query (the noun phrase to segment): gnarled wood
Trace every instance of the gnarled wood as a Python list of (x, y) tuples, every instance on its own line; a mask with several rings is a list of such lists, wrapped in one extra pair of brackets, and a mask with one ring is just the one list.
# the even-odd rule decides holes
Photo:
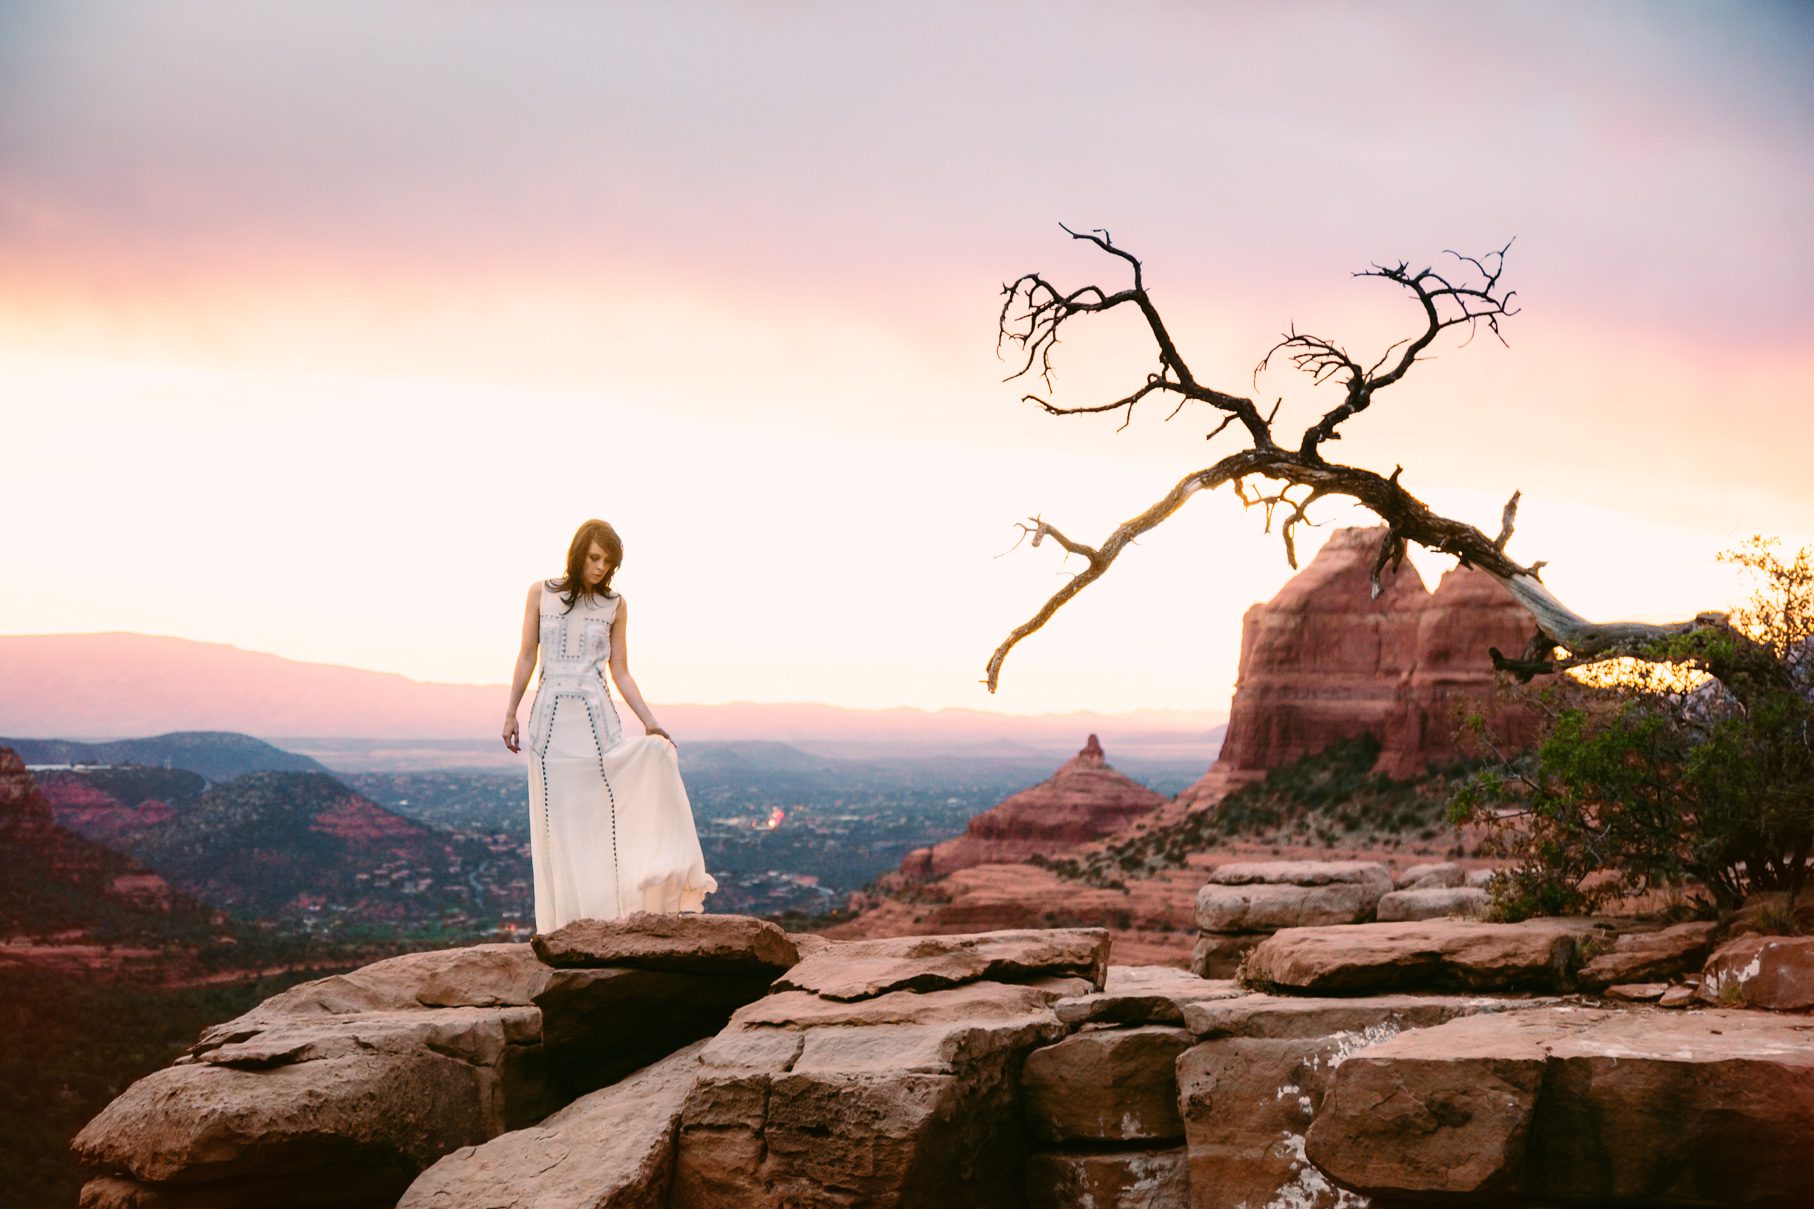
[[(1335, 495), (1355, 500), (1389, 526), (1372, 571), (1375, 595), (1385, 566), (1402, 562), (1408, 542), (1448, 555), (1497, 579), (1532, 616), (1536, 634), (1517, 659), (1492, 651), (1496, 666), (1524, 678), (1619, 657), (1686, 664), (1708, 671), (1740, 698), (1789, 687), (1785, 665), (1715, 612), (1672, 624), (1590, 622), (1569, 609), (1539, 581), (1542, 562), (1522, 566), (1507, 555), (1520, 495), (1512, 494), (1493, 538), (1472, 525), (1436, 513), (1401, 484), (1402, 467), (1387, 475), (1325, 460), (1322, 446), (1340, 438), (1340, 425), (1371, 405), (1376, 393), (1402, 379), (1436, 338), (1449, 327), (1486, 328), (1503, 342), (1498, 319), (1517, 313), (1501, 283), (1505, 247), (1480, 259), (1452, 253), (1466, 278), (1379, 264), (1357, 274), (1392, 281), (1413, 295), (1423, 313), (1424, 327), (1391, 347), (1368, 367), (1328, 339), (1291, 330), (1265, 355), (1259, 368), (1281, 353), (1316, 382), (1340, 386), (1344, 397), (1305, 431), (1293, 449), (1280, 444), (1271, 429), (1278, 408), (1264, 416), (1252, 399), (1201, 384), (1183, 359), (1146, 290), (1140, 260), (1113, 244), (1106, 229), (1081, 233), (1064, 228), (1072, 238), (1087, 241), (1132, 266), (1133, 285), (1112, 293), (1092, 284), (1064, 293), (1035, 272), (1004, 286), (1005, 299), (998, 322), (998, 347), (1017, 344), (1026, 355), (1009, 380), (1037, 369), (1049, 386), (1053, 374), (1052, 355), (1062, 325), (1079, 316), (1131, 306), (1140, 312), (1155, 340), (1158, 365), (1141, 386), (1112, 403), (1062, 408), (1039, 396), (1025, 396), (1053, 415), (1127, 411), (1152, 394), (1176, 395), (1178, 408), (1197, 402), (1222, 415), (1209, 440), (1238, 423), (1251, 445), (1185, 477), (1149, 508), (1115, 528), (1098, 547), (1073, 540), (1037, 515), (1021, 527), (1036, 547), (1047, 535), (1088, 563), (996, 648), (987, 663), (984, 684), (994, 693), (1007, 653), (1107, 570), (1129, 542), (1162, 523), (1198, 492), (1231, 483), (1246, 507), (1262, 507), (1268, 531), (1281, 512), (1280, 535), (1292, 568), (1297, 567), (1294, 536), (1312, 502)], [(1250, 488), (1249, 479), (1278, 486)]]

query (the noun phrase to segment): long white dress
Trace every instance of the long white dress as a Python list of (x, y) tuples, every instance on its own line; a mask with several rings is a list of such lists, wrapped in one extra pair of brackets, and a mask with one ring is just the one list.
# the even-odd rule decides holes
[(625, 737), (603, 673), (610, 656), (610, 628), (622, 598), (578, 598), (569, 612), (562, 595), (543, 582), (540, 597), (540, 675), (528, 725), (531, 846), (536, 931), (544, 934), (580, 918), (610, 919), (637, 910), (661, 912), (702, 911), (704, 897), (718, 888), (707, 872), (674, 746), (659, 735)]

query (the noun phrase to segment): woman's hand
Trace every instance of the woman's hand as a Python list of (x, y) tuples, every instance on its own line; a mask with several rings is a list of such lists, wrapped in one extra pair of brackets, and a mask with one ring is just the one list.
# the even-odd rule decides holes
[(507, 748), (513, 752), (520, 752), (518, 733), (518, 719), (514, 714), (506, 718), (503, 726), (502, 737)]
[(668, 741), (677, 750), (677, 745), (669, 734), (662, 728), (658, 726), (645, 727), (645, 733), (652, 735), (659, 735)]

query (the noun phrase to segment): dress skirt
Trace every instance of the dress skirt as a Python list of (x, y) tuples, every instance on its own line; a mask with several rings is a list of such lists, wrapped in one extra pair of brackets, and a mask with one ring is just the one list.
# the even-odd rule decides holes
[(621, 737), (613, 715), (608, 726), (594, 714), (600, 705), (615, 714), (608, 700), (596, 704), (593, 695), (556, 693), (541, 716), (546, 733), (532, 736), (529, 764), (532, 869), (537, 933), (548, 933), (578, 918), (611, 919), (636, 911), (672, 913), (702, 911), (704, 897), (718, 888), (707, 871), (674, 746), (659, 735)]

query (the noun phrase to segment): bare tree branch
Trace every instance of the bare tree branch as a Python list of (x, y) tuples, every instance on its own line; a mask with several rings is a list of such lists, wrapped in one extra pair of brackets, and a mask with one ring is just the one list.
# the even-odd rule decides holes
[[(1480, 258), (1450, 252), (1467, 277), (1379, 264), (1356, 275), (1383, 278), (1410, 292), (1424, 313), (1422, 330), (1393, 344), (1366, 370), (1334, 341), (1292, 330), (1261, 359), (1254, 377), (1280, 352), (1317, 384), (1338, 384), (1344, 398), (1305, 431), (1296, 449), (1281, 448), (1271, 433), (1279, 405), (1263, 417), (1252, 400), (1203, 385), (1191, 375), (1147, 292), (1140, 260), (1112, 243), (1106, 229), (1081, 233), (1063, 228), (1072, 238), (1086, 240), (1132, 267), (1133, 285), (1112, 294), (1093, 284), (1065, 294), (1035, 273), (1006, 286), (997, 340), (1019, 345), (1027, 355), (1016, 377), (1038, 367), (1049, 385), (1052, 355), (1061, 326), (1076, 317), (1131, 304), (1142, 313), (1156, 343), (1160, 370), (1115, 404), (1063, 409), (1030, 395), (1050, 413), (1072, 414), (1128, 409), (1149, 393), (1166, 390), (1224, 413), (1209, 438), (1239, 421), (1253, 446), (1183, 478), (1150, 508), (1115, 528), (1097, 548), (1073, 541), (1036, 516), (1031, 531), (1035, 547), (1047, 535), (1089, 563), (997, 647), (987, 663), (984, 684), (994, 693), (1006, 655), (1082, 589), (1102, 576), (1131, 541), (1171, 517), (1195, 493), (1229, 484), (1245, 506), (1262, 508), (1267, 533), (1281, 511), (1280, 535), (1290, 566), (1296, 568), (1295, 532), (1313, 502), (1333, 496), (1354, 500), (1386, 522), (1387, 532), (1371, 568), (1371, 591), (1377, 597), (1384, 568), (1401, 566), (1410, 542), (1450, 556), (1497, 579), (1532, 616), (1537, 634), (1515, 660), (1493, 649), (1495, 665), (1525, 678), (1622, 656), (1696, 666), (1711, 673), (1742, 699), (1748, 687), (1773, 690), (1787, 673), (1770, 652), (1735, 629), (1723, 613), (1704, 613), (1680, 624), (1591, 623), (1563, 605), (1538, 579), (1543, 562), (1520, 565), (1506, 554), (1522, 493), (1514, 492), (1504, 508), (1497, 537), (1433, 511), (1401, 484), (1402, 466), (1388, 476), (1324, 460), (1320, 446), (1339, 437), (1339, 425), (1369, 406), (1376, 392), (1400, 381), (1444, 330), (1484, 326), (1504, 343), (1498, 320), (1516, 313), (1514, 293), (1500, 286), (1507, 245)], [(1280, 484), (1276, 490), (1250, 489), (1249, 478)]]

